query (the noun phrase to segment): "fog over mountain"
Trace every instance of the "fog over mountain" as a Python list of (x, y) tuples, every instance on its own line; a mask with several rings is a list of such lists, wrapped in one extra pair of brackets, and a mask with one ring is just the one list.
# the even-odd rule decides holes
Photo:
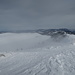
[(0, 30), (14, 30), (12, 31), (21, 30), (35, 29), (46, 28), (64, 28), (75, 29), (75, 0), (0, 0)]

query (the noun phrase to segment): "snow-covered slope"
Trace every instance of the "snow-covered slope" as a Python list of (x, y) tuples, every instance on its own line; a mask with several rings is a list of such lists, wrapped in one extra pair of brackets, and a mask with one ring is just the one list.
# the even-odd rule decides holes
[(3, 33), (5, 34), (0, 34), (0, 75), (75, 75), (75, 35), (71, 35), (67, 34), (67, 36), (63, 38), (64, 37), (53, 38), (49, 36), (43, 35), (41, 35), (37, 33)]
[(17, 33), (19, 34), (15, 33), (4, 33), (6, 34), (1, 34), (0, 37), (0, 51), (10, 51), (23, 50), (27, 51), (27, 49), (32, 49), (36, 47), (37, 45), (46, 40), (50, 37), (46, 36), (43, 36), (39, 34), (35, 33)]

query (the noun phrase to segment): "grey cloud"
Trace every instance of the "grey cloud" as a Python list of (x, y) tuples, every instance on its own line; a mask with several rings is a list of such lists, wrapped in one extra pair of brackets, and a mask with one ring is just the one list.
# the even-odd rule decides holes
[(31, 29), (46, 28), (66, 28), (64, 27), (69, 28), (74, 28), (75, 26), (75, 20), (74, 22), (75, 18), (75, 0), (0, 0), (0, 29), (13, 30), (18, 30)]

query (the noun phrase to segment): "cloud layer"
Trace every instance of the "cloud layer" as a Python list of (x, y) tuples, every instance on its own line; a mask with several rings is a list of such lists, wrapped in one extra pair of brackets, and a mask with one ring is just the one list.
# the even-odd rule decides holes
[(70, 28), (75, 29), (75, 0), (0, 0), (0, 30), (23, 30), (32, 29), (47, 28)]

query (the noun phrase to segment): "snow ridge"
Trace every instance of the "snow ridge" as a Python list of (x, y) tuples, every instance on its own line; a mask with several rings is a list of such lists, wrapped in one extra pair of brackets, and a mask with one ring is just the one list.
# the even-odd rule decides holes
[(57, 55), (54, 57), (49, 57), (48, 59), (44, 59), (43, 61), (39, 63), (35, 66), (31, 68), (26, 70), (21, 70), (23, 71), (18, 74), (21, 75), (25, 75), (23, 74), (28, 75), (75, 75), (75, 52), (72, 51), (67, 54), (62, 53), (58, 55)]

